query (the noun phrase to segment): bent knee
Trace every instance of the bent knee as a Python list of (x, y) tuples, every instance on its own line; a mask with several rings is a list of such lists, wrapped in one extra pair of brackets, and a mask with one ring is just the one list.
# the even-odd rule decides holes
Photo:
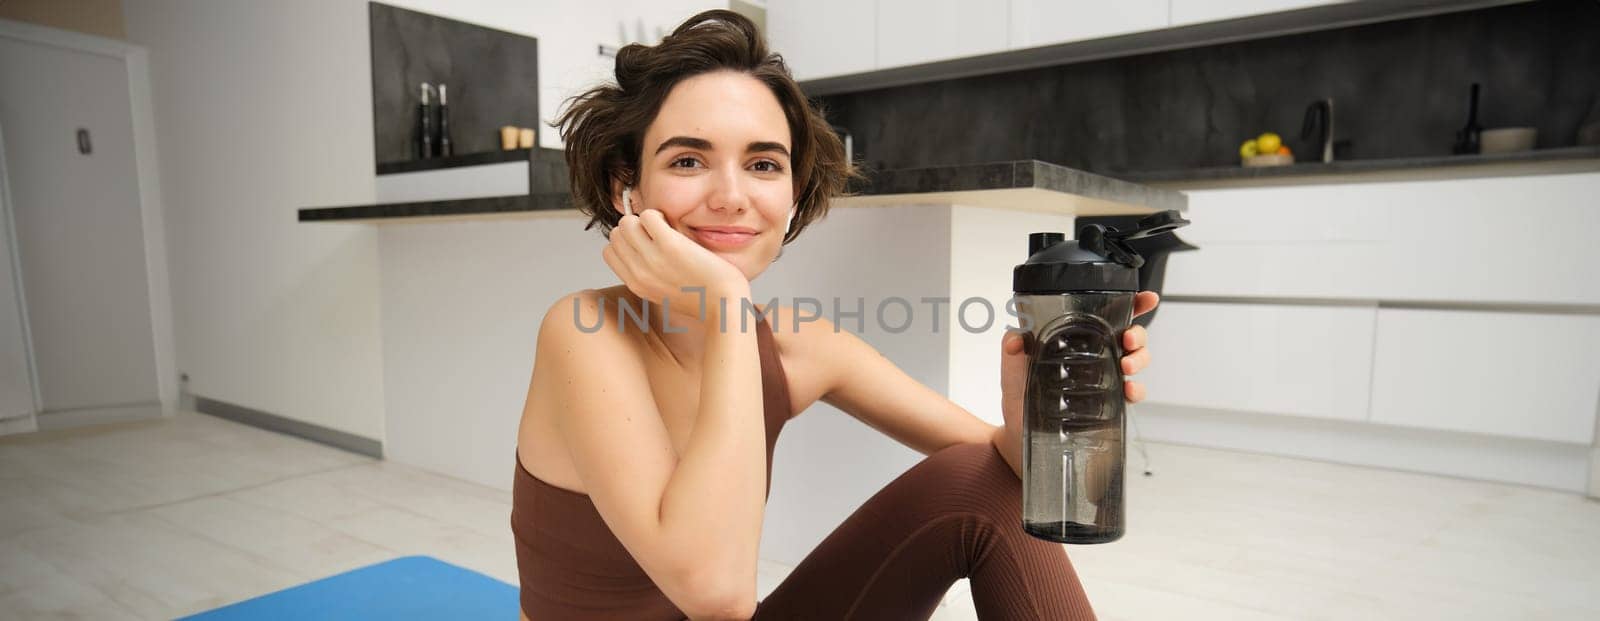
[(959, 443), (940, 450), (926, 458), (918, 467), (927, 470), (924, 474), (928, 479), (937, 483), (936, 491), (952, 510), (1014, 517), (1020, 506), (1021, 496), (1021, 482), (1009, 465), (991, 443)]
[(1004, 475), (1016, 478), (1009, 465), (994, 446), (988, 442), (982, 443), (960, 443), (949, 446), (933, 453), (924, 460), (926, 466), (933, 470), (966, 479), (973, 479), (981, 482), (990, 479), (997, 479)]

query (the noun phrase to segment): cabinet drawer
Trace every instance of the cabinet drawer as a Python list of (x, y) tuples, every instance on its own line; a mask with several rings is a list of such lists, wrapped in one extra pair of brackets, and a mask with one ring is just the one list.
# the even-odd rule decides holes
[(1135, 378), (1147, 384), (1149, 402), (1222, 409), (1348, 420), (1366, 420), (1375, 308), (1354, 306), (1314, 306), (1163, 302), (1151, 327), (1150, 346), (1154, 361)]
[(1600, 317), (1585, 315), (1395, 309), (1379, 309), (1373, 382), (1372, 420), (1391, 424), (1583, 444), (1592, 443), (1597, 403), (1600, 398)]

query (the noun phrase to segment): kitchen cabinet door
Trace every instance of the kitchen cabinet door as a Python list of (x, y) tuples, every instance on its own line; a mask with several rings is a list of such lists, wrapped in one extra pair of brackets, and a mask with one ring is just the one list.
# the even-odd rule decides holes
[(1353, 0), (1171, 0), (1171, 26), (1178, 26), (1281, 12), (1321, 5), (1333, 4)]
[(1356, 421), (1367, 419), (1375, 307), (1174, 302), (1165, 300), (1150, 329), (1151, 365), (1134, 378), (1146, 383), (1150, 403)]
[(877, 2), (873, 0), (770, 0), (767, 4), (767, 33), (770, 49), (782, 55), (797, 80), (804, 80), (871, 71), (876, 67), (876, 40)]
[(1004, 51), (1007, 47), (1009, 26), (1009, 0), (878, 0), (877, 37), (877, 68), (905, 66)]
[(1104, 2), (1084, 0), (1011, 0), (1011, 27), (1009, 48), (1014, 49), (1043, 46), (1165, 28), (1168, 24), (1169, 0), (1127, 0), (1120, 2)]
[(1593, 441), (1597, 401), (1600, 397), (1600, 316), (1580, 315), (1382, 308), (1378, 314), (1372, 407), (1372, 421), (1400, 425), (1589, 445)]

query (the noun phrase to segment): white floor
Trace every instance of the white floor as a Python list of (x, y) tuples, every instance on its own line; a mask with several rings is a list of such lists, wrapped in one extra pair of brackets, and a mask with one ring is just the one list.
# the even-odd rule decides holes
[[(508, 525), (510, 494), (195, 414), (172, 419), (0, 438), (0, 618), (171, 619), (402, 555), (427, 554), (515, 584), (515, 568)], [(1157, 476), (1130, 480), (1129, 535), (1105, 547), (1068, 547), (1092, 600), (1103, 619), (1600, 619), (1600, 503), (1552, 491), (1167, 445), (1152, 445)], [(958, 582), (935, 620), (975, 619), (965, 582)], [(764, 562), (759, 582), (763, 596), (781, 581), (787, 567)]]

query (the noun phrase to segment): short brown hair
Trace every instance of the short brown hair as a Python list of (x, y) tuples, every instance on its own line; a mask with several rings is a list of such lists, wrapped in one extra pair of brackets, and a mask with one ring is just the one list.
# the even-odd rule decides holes
[(687, 78), (716, 71), (734, 71), (749, 75), (769, 87), (779, 101), (789, 125), (792, 144), (792, 170), (797, 208), (793, 224), (782, 242), (788, 244), (810, 223), (824, 217), (832, 197), (843, 195), (848, 181), (858, 175), (818, 104), (806, 98), (779, 55), (768, 52), (765, 41), (753, 22), (736, 12), (718, 9), (705, 11), (690, 18), (654, 47), (635, 43), (621, 48), (615, 58), (615, 82), (596, 86), (567, 100), (570, 105), (553, 123), (565, 142), (573, 199), (578, 210), (591, 218), (585, 231), (598, 224), (606, 236), (622, 217), (611, 201), (613, 181), (620, 180), (626, 185), (637, 185), (644, 134), (673, 87)]

